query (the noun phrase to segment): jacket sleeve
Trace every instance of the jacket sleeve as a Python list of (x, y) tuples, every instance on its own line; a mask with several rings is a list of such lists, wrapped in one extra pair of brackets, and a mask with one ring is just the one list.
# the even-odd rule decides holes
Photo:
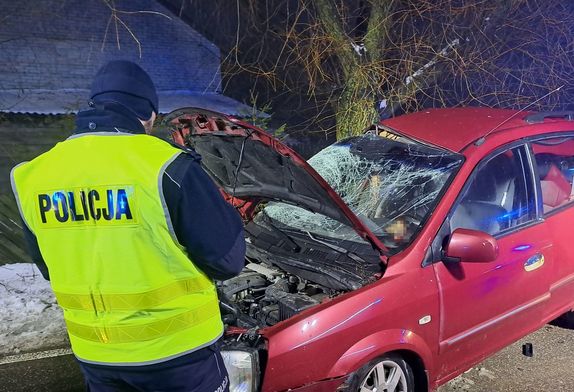
[[(38, 242), (36, 236), (32, 232), (27, 225), (20, 211), (22, 225), (23, 229), (24, 239), (26, 243), (28, 252), (32, 260), (37, 266), (39, 270), (42, 275), (46, 280), (50, 280), (49, 276), (49, 272), (46, 264), (41, 253)], [(18, 197), (12, 176), (13, 171), (11, 174), (12, 188), (16, 202), (18, 203)]]
[(224, 200), (218, 189), (210, 178), (200, 165), (200, 159), (197, 154), (183, 153), (169, 165), (163, 175), (162, 186), (164, 197), (175, 234), (179, 243), (185, 247), (189, 257), (195, 265), (213, 279), (220, 280), (228, 279), (239, 274), (245, 264), (245, 241), (242, 221), (236, 210)]
[(37, 239), (27, 226), (26, 224), (23, 224), (23, 228), (24, 236), (27, 246), (29, 254), (32, 260), (37, 266), (42, 275), (46, 280), (50, 280), (49, 273), (47, 266), (43, 258), (38, 245)]

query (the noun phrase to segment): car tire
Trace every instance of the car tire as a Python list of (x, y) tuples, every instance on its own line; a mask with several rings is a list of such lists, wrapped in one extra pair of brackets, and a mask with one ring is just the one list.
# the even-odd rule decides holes
[(349, 377), (343, 390), (349, 392), (367, 392), (371, 391), (382, 392), (415, 392), (415, 384), (414, 375), (411, 367), (404, 359), (397, 355), (389, 354), (371, 361), (356, 371)]

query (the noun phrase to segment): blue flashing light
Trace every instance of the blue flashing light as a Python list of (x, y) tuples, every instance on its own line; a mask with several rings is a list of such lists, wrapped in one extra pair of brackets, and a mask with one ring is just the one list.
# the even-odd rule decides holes
[(531, 245), (526, 244), (524, 245), (519, 245), (513, 248), (512, 250), (515, 251), (524, 251), (529, 249), (533, 246)]
[(511, 218), (517, 218), (528, 212), (530, 206), (526, 206), (515, 210), (512, 210), (504, 214), (497, 217), (496, 219), (498, 220)]

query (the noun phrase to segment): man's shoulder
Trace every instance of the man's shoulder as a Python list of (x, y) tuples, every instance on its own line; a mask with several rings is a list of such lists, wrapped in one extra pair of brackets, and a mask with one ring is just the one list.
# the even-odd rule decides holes
[(201, 155), (191, 148), (186, 147), (176, 143), (170, 140), (164, 139), (160, 139), (163, 141), (173, 147), (181, 151), (183, 156), (182, 160), (192, 160), (198, 162), (202, 161), (201, 160)]
[(164, 175), (174, 182), (180, 187), (186, 177), (192, 176), (195, 177), (198, 170), (202, 170), (200, 165), (201, 157), (198, 153), (191, 149), (179, 146), (173, 143), (169, 143), (180, 150), (182, 152), (165, 168)]
[(65, 140), (60, 141), (46, 151), (45, 151), (26, 161), (21, 161), (23, 162), (18, 163), (11, 168), (11, 175), (18, 169), (26, 168), (29, 169), (36, 165), (48, 160), (53, 156), (57, 156), (63, 143), (66, 143), (68, 139), (63, 139)]

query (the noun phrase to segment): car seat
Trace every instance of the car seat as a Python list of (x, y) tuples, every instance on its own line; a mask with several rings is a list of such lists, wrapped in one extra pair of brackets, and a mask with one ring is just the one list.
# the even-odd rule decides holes
[(491, 234), (495, 234), (506, 228), (510, 227), (512, 217), (511, 213), (514, 201), (516, 175), (512, 158), (507, 155), (501, 154), (491, 160), (479, 170), (472, 183), (451, 217), (451, 229), (464, 228), (478, 230)]
[(570, 196), (572, 187), (570, 183), (562, 173), (556, 164), (558, 157), (552, 154), (542, 153), (535, 156), (537, 164), (542, 194), (544, 213), (548, 212), (557, 207), (566, 203), (570, 200)]

